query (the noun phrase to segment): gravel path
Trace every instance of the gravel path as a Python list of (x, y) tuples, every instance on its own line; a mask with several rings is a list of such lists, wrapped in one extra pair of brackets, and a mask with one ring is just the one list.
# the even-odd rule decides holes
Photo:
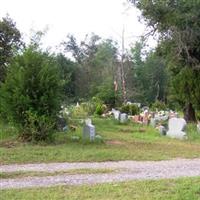
[(17, 188), (40, 187), (45, 187), (59, 185), (75, 185), (88, 184), (118, 182), (131, 180), (171, 178), (186, 177), (200, 176), (200, 159), (175, 159), (177, 160), (161, 161), (129, 161), (107, 162), (96, 162), (90, 163), (86, 162), (82, 163), (62, 163), (40, 164), (13, 165), (4, 165), (0, 166), (0, 172), (30, 171), (44, 171), (48, 172), (59, 171), (74, 169), (118, 169), (115, 173), (98, 174), (88, 174), (66, 175), (62, 175), (42, 177), (31, 177), (11, 179), (0, 179), (0, 189)]

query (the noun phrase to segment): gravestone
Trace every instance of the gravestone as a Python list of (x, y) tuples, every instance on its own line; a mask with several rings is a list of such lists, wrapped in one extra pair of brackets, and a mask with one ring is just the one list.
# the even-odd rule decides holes
[(171, 118), (170, 120), (169, 118), (168, 125), (169, 130), (167, 132), (167, 136), (172, 137), (170, 138), (185, 139), (187, 138), (187, 134), (184, 131), (184, 130), (186, 126), (186, 121), (182, 118)]
[(117, 120), (121, 119), (120, 118), (120, 111), (113, 109), (112, 110), (113, 115), (114, 113), (114, 118)]
[(119, 117), (120, 119), (120, 123), (126, 123), (128, 120), (128, 115), (125, 113), (121, 113)]
[(90, 141), (94, 141), (95, 137), (95, 126), (90, 123), (86, 124), (85, 123), (83, 130), (83, 138), (84, 140), (89, 139)]

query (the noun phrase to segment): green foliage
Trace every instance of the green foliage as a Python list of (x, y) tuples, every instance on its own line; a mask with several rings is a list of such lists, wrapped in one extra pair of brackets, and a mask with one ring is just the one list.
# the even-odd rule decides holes
[(84, 119), (88, 117), (88, 113), (84, 108), (84, 107), (80, 105), (81, 106), (73, 106), (71, 110), (71, 114), (70, 115), (72, 119)]
[(67, 104), (70, 100), (72, 102), (77, 100), (76, 97), (76, 78), (77, 64), (74, 62), (73, 62), (67, 58), (62, 54), (58, 54), (56, 57), (56, 61), (60, 72), (61, 78), (62, 79), (64, 84), (63, 85), (63, 90), (64, 90), (67, 101)]
[(166, 69), (166, 65), (164, 59), (157, 55), (157, 53), (151, 50), (148, 54), (144, 52), (145, 47), (145, 43), (144, 39), (141, 39), (141, 41), (136, 43), (134, 47), (131, 49), (131, 53), (133, 65), (132, 74), (133, 84), (132, 88), (136, 89), (133, 95), (133, 99), (144, 104), (148, 104), (152, 103), (156, 100), (159, 100), (164, 101), (166, 97), (168, 74)]
[(143, 0), (139, 1), (135, 0), (134, 3), (136, 7), (140, 9), (143, 17), (149, 27), (151, 27), (153, 31), (159, 33), (159, 47), (157, 50), (167, 61), (171, 74), (173, 82), (177, 82), (173, 86), (176, 91), (175, 94), (178, 98), (178, 102), (185, 111), (184, 113), (186, 118), (190, 121), (195, 121), (195, 114), (194, 109), (199, 107), (200, 104), (199, 99), (199, 76), (200, 72), (199, 68), (200, 60), (200, 37), (199, 33), (200, 29), (200, 17), (199, 13), (200, 5), (200, 1), (188, 1), (182, 0), (176, 1), (162, 0), (149, 1)]
[(106, 109), (106, 106), (103, 104), (97, 104), (95, 112), (95, 114), (100, 115), (102, 115)]
[(96, 107), (94, 102), (92, 101), (94, 100), (89, 100), (91, 101), (83, 102), (81, 103), (81, 107), (87, 112), (89, 116), (94, 114), (95, 112)]
[(163, 110), (164, 112), (167, 108), (167, 107), (165, 103), (160, 101), (158, 101), (154, 102), (151, 106), (151, 109), (154, 111), (158, 110), (159, 111)]
[(134, 104), (125, 104), (127, 105), (123, 105), (120, 109), (121, 112), (131, 115), (135, 115), (139, 114), (139, 112), (140, 110), (138, 106)]
[(118, 101), (119, 97), (118, 93), (114, 91), (114, 89), (113, 82), (109, 80), (110, 81), (105, 81), (99, 86), (97, 91), (98, 91), (97, 95), (96, 96), (100, 99), (107, 105), (109, 105), (111, 107), (115, 106), (116, 102)]
[(71, 53), (76, 61), (77, 65), (74, 75), (75, 83), (74, 81), (75, 91), (75, 95), (78, 99), (82, 98), (87, 102), (90, 98), (99, 94), (102, 99), (106, 99), (109, 103), (113, 101), (113, 91), (112, 93), (113, 85), (113, 75), (115, 72), (115, 65), (117, 58), (117, 51), (116, 44), (111, 40), (103, 40), (98, 36), (94, 34), (90, 34), (92, 35), (86, 36), (85, 40), (79, 44), (76, 40), (76, 38), (72, 35), (68, 37), (68, 41), (63, 43), (64, 47), (66, 51)]
[(53, 137), (52, 136), (55, 125), (55, 120), (46, 115), (41, 115), (35, 112), (29, 110), (29, 111), (26, 112), (25, 123), (22, 130), (20, 131), (22, 132), (21, 135), (22, 139), (26, 141), (52, 141)]
[(21, 133), (23, 138), (29, 140), (36, 140), (36, 141), (49, 139), (50, 136), (53, 129), (56, 116), (59, 110), (61, 99), (62, 87), (58, 70), (55, 60), (48, 53), (44, 53), (37, 49), (30, 47), (24, 51), (22, 55), (17, 56), (12, 63), (9, 68), (9, 72), (7, 78), (2, 86), (0, 90), (1, 106), (1, 114), (10, 121), (12, 121), (20, 125), (23, 131)]
[(7, 71), (7, 66), (11, 59), (14, 55), (17, 49), (18, 50), (22, 44), (21, 39), (21, 35), (20, 31), (16, 28), (16, 24), (13, 21), (9, 16), (5, 16), (0, 23), (0, 82), (4, 81)]

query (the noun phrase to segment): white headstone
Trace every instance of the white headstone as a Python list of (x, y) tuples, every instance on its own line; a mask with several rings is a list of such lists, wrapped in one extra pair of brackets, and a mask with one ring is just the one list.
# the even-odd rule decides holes
[(91, 124), (86, 124), (83, 129), (83, 139), (89, 139), (90, 141), (94, 141), (95, 137), (95, 126)]
[(113, 115), (114, 113), (114, 118), (117, 120), (121, 119), (120, 118), (120, 111), (113, 109), (112, 110)]
[(126, 123), (128, 119), (128, 115), (125, 113), (121, 113), (120, 116), (120, 122), (122, 123)]
[(170, 120), (169, 118), (168, 126), (169, 130), (167, 132), (167, 136), (171, 137), (172, 138), (183, 139), (187, 138), (187, 134), (184, 131), (184, 130), (186, 126), (186, 121), (182, 118), (171, 118)]

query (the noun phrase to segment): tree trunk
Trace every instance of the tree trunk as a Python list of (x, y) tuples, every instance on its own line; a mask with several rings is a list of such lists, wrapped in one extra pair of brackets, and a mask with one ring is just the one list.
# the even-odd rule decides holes
[(184, 109), (184, 118), (186, 121), (187, 122), (196, 122), (195, 110), (194, 109), (192, 105), (192, 103), (188, 103), (188, 105), (187, 103)]

